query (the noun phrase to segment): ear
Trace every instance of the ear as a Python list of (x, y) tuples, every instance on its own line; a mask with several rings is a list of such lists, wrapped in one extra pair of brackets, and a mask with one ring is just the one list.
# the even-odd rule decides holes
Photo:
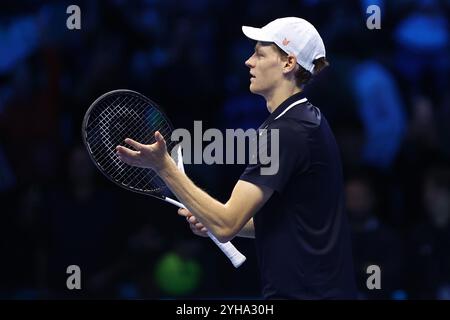
[(283, 73), (288, 73), (296, 69), (297, 63), (296, 57), (290, 54), (289, 54), (284, 62), (283, 71)]

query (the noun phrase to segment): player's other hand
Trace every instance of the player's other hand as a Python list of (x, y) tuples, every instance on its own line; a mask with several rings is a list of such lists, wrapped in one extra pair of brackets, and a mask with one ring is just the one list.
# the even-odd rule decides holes
[(198, 221), (195, 216), (193, 216), (191, 212), (185, 208), (181, 208), (178, 210), (178, 214), (185, 217), (193, 233), (199, 236), (206, 237), (208, 237), (207, 233), (207, 229), (205, 228), (203, 224)]
[(157, 131), (155, 133), (155, 143), (149, 145), (145, 145), (129, 138), (125, 139), (125, 143), (133, 147), (134, 150), (128, 148), (120, 145), (116, 147), (116, 153), (120, 160), (121, 160), (129, 165), (138, 167), (154, 169), (158, 172), (165, 168), (167, 165), (168, 161), (173, 161), (167, 151), (166, 143), (163, 136)]

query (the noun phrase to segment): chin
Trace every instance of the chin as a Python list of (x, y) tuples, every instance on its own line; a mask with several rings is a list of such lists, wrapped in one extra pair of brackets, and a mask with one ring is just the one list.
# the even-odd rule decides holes
[(259, 94), (259, 90), (257, 90), (253, 84), (250, 84), (249, 89), (251, 93), (255, 94)]
[(265, 98), (264, 93), (262, 90), (258, 89), (257, 90), (254, 86), (250, 85), (249, 89), (251, 93), (263, 96), (263, 98), (264, 96)]

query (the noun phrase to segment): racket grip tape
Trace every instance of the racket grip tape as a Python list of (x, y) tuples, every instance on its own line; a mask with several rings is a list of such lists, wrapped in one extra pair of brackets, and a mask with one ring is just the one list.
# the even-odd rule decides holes
[(207, 233), (208, 235), (216, 244), (230, 260), (235, 268), (237, 268), (241, 266), (246, 260), (246, 258), (242, 253), (238, 251), (234, 245), (230, 242), (222, 243), (212, 234), (208, 231)]

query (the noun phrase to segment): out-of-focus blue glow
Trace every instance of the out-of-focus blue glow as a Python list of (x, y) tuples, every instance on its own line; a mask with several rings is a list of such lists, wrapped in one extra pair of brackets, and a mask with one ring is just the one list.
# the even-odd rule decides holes
[(417, 49), (430, 50), (435, 50), (444, 48), (448, 43), (449, 39), (448, 28), (448, 20), (443, 16), (428, 16), (421, 13), (415, 13), (401, 22), (398, 27), (395, 33), (395, 37), (398, 43), (406, 47)]
[(12, 70), (15, 66), (18, 63), (29, 55), (38, 45), (38, 27), (35, 18), (31, 16), (18, 18), (9, 26), (5, 28), (0, 27), (0, 73), (6, 73)]
[(398, 89), (393, 77), (389, 73), (382, 65), (374, 61), (367, 61), (356, 66), (353, 72), (353, 86), (358, 107), (358, 112), (365, 129), (365, 144), (363, 152), (363, 158), (365, 162), (383, 168), (388, 167), (394, 159), (397, 153), (403, 138), (406, 125), (406, 121), (403, 104), (398, 93)]

